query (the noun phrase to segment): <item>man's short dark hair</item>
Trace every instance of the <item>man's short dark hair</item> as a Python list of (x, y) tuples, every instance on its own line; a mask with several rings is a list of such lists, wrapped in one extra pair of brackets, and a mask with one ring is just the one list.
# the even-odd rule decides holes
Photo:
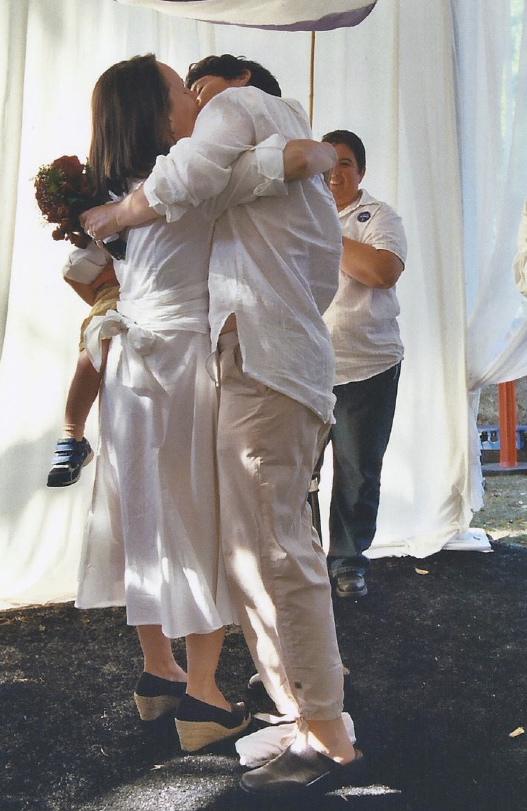
[(365, 170), (366, 166), (366, 156), (364, 144), (360, 138), (353, 132), (346, 130), (334, 130), (323, 136), (322, 141), (334, 145), (342, 144), (348, 146), (353, 153), (355, 157), (359, 171)]
[(189, 88), (202, 77), (210, 75), (221, 77), (228, 80), (240, 78), (246, 69), (251, 72), (251, 76), (248, 85), (257, 87), (270, 95), (281, 97), (281, 89), (276, 79), (268, 70), (258, 63), (246, 59), (242, 56), (236, 57), (230, 54), (224, 54), (220, 56), (212, 55), (190, 65), (184, 84)]

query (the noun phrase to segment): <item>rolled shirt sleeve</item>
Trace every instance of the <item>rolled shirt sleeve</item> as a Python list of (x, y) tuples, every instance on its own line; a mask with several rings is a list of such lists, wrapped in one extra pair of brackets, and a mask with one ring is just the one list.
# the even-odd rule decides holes
[(216, 220), (227, 208), (252, 202), (259, 197), (286, 197), (288, 192), (287, 184), (284, 180), (284, 170), (283, 151), (287, 142), (282, 136), (275, 134), (250, 149), (238, 158), (233, 165), (230, 180), (225, 190), (215, 198), (209, 201), (205, 201), (204, 206), (209, 207), (209, 215)]
[(258, 95), (250, 93), (255, 88), (229, 88), (213, 98), (199, 114), (192, 137), (179, 140), (166, 156), (159, 156), (151, 174), (144, 183), (144, 191), (150, 205), (169, 222), (179, 219), (189, 207), (196, 206), (208, 199), (220, 195), (228, 185), (233, 169), (233, 164), (240, 155), (256, 146), (255, 130), (250, 105), (238, 103), (238, 94), (243, 93), (245, 102), (248, 98), (258, 103)]

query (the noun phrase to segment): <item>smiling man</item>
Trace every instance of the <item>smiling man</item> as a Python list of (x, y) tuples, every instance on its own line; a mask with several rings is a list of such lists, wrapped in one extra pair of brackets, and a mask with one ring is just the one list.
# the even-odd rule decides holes
[(397, 319), (399, 308), (395, 286), (403, 270), (406, 257), (406, 240), (401, 218), (389, 205), (373, 198), (360, 186), (366, 170), (366, 157), (363, 143), (357, 135), (347, 130), (337, 130), (324, 135), (323, 141), (331, 143), (337, 151), (338, 161), (332, 172), (330, 186), (338, 209), (343, 236), (343, 252), (338, 293), (324, 316), (331, 334), (336, 357), (335, 422), (330, 431), (334, 470), (330, 511), (330, 538), (328, 565), (333, 587), (337, 596), (343, 598), (363, 597), (368, 593), (364, 575), (370, 562), (364, 554), (371, 544), (375, 533), (380, 493), (381, 469), (393, 422), (403, 350)]

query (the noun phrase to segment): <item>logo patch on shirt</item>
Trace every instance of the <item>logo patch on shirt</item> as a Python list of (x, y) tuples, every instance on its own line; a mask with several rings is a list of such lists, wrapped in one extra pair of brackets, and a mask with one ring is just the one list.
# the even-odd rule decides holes
[(359, 213), (357, 218), (359, 222), (365, 222), (370, 219), (371, 215), (371, 213), (367, 211), (362, 211), (364, 212)]

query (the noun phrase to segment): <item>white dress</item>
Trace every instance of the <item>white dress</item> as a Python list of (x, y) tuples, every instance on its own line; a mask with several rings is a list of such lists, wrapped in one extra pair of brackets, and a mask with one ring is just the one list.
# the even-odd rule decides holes
[(98, 349), (101, 337), (112, 337), (100, 402), (100, 436), (93, 498), (86, 527), (76, 604), (80, 609), (126, 604), (129, 625), (160, 624), (168, 638), (208, 632), (237, 621), (229, 596), (219, 542), (217, 485), (215, 457), (216, 387), (205, 365), (211, 353), (208, 319), (207, 275), (214, 220), (226, 206), (259, 194), (283, 193), (282, 143), (277, 141), (275, 150), (254, 150), (240, 160), (226, 193), (190, 211), (175, 223), (167, 224), (163, 219), (129, 232), (126, 261), (114, 263), (121, 288), (118, 310), (93, 321), (87, 336), (87, 349), (96, 366), (100, 360)]

